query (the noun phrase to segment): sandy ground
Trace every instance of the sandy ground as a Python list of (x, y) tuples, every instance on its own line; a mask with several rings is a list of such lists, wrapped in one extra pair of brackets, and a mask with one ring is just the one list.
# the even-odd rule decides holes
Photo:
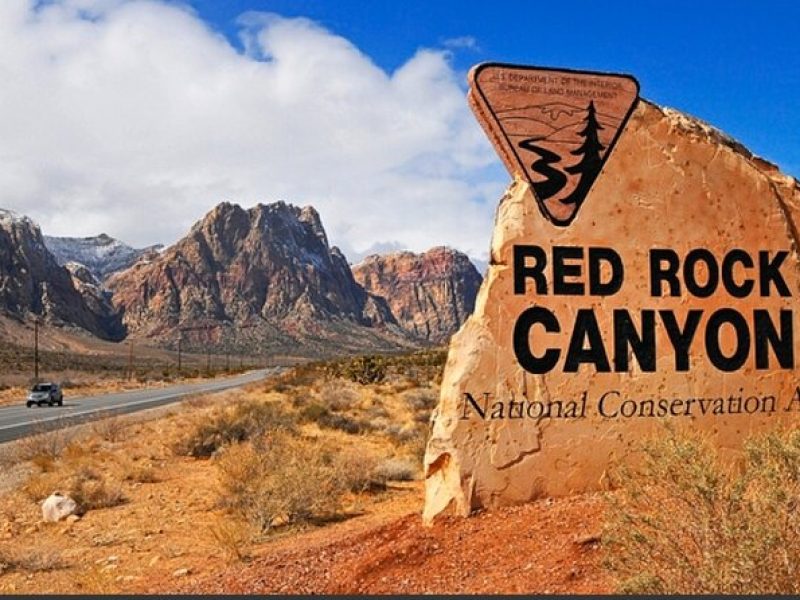
[[(312, 533), (281, 540), (264, 546), (252, 562), (197, 576), (178, 588), (180, 592), (203, 593), (404, 594), (493, 593), (608, 593), (613, 590), (612, 583), (599, 567), (600, 555), (597, 539), (601, 524), (603, 501), (599, 496), (591, 495), (540, 501), (525, 506), (506, 508), (478, 514), (468, 519), (452, 516), (441, 518), (431, 527), (424, 526), (420, 518), (421, 496), (419, 492), (411, 497), (397, 499), (383, 505), (378, 513)], [(142, 590), (154, 593), (174, 590), (169, 581), (153, 581)]]
[[(608, 593), (614, 586), (600, 567), (599, 536), (605, 503), (600, 495), (583, 495), (479, 513), (468, 519), (444, 515), (431, 528), (422, 524), (423, 481), (390, 482), (387, 491), (350, 495), (337, 522), (280, 528), (264, 539), (240, 538), (230, 514), (220, 506), (218, 470), (213, 461), (176, 455), (173, 442), (220, 403), (275, 396), (260, 384), (235, 397), (223, 392), (122, 419), (129, 423), (112, 438), (102, 422), (87, 426), (87, 435), (74, 441), (56, 462), (5, 464), (0, 475), (0, 564), (5, 555), (10, 564), (0, 565), (0, 593), (154, 593)], [(113, 507), (90, 510), (76, 521), (43, 523), (38, 499), (52, 492), (53, 480), (47, 478), (77, 468), (93, 470), (120, 487), (125, 502)], [(422, 392), (433, 398), (436, 390), (391, 391), (390, 386), (349, 387), (340, 383), (321, 385), (313, 397), (322, 399), (333, 392), (340, 403), (345, 399), (376, 424), (413, 423), (420, 416), (409, 408)], [(362, 452), (389, 453), (403, 450), (384, 433), (352, 435), (305, 425), (307, 429)], [(313, 389), (302, 388), (302, 399)]]

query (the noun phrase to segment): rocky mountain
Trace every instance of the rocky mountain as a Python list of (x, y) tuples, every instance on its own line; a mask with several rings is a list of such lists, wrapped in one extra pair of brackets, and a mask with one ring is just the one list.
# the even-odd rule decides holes
[(112, 301), (112, 295), (85, 265), (75, 262), (68, 262), (64, 267), (69, 273), (76, 291), (81, 295), (87, 307), (100, 321), (103, 328), (111, 337), (118, 338), (122, 337), (124, 333), (119, 317)]
[(7, 210), (0, 209), (0, 311), (11, 317), (24, 320), (33, 317), (41, 318), (48, 323), (79, 327), (105, 339), (117, 339), (123, 334), (118, 321), (112, 313), (95, 313), (74, 285), (70, 272), (58, 263), (46, 246), (39, 227), (30, 219)]
[(311, 207), (300, 208), (279, 202), (246, 209), (230, 203), (221, 203), (193, 226), (189, 234), (161, 253), (111, 276), (107, 282), (125, 324), (131, 334), (154, 339), (171, 347), (181, 337), (184, 347), (222, 347), (317, 355), (344, 350), (387, 350), (414, 345), (400, 329), (385, 300), (368, 293), (357, 283), (342, 252), (330, 246), (318, 213)]
[(142, 256), (155, 253), (162, 249), (161, 244), (139, 249), (134, 248), (103, 233), (97, 236), (80, 238), (76, 237), (64, 237), (44, 236), (45, 244), (61, 266), (65, 266), (70, 262), (80, 263), (88, 269), (97, 280), (102, 281), (112, 273), (128, 268)]
[(370, 255), (352, 269), (355, 279), (370, 293), (385, 298), (399, 325), (414, 338), (437, 343), (445, 341), (457, 331), (474, 309), (475, 299), (482, 280), (481, 276), (467, 256), (455, 250), (444, 247), (436, 247), (422, 254), (402, 252), (385, 255)]

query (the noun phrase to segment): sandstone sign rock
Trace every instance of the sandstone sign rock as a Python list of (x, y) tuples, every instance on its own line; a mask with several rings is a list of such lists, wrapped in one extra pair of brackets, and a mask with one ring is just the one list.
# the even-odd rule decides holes
[(710, 126), (677, 112), (640, 100), (573, 220), (565, 226), (545, 217), (528, 180), (520, 171), (497, 208), (489, 270), (479, 292), (474, 313), (452, 340), (425, 460), (426, 484), (425, 518), (429, 520), (449, 506), (465, 516), (474, 508), (522, 502), (539, 497), (602, 488), (609, 467), (626, 458), (636, 441), (669, 422), (705, 431), (723, 451), (736, 450), (749, 433), (795, 421), (800, 413), (796, 296), (800, 293), (800, 264), (797, 247), (800, 194), (798, 182)]

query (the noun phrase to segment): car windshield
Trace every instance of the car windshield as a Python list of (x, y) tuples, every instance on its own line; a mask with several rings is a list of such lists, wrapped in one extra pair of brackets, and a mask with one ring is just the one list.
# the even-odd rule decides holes
[(33, 387), (32, 391), (37, 392), (44, 392), (49, 391), (53, 388), (51, 384), (37, 384)]

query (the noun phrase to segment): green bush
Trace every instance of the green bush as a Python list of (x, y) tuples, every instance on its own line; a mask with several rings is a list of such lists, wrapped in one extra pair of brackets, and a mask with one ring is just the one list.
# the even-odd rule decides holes
[(385, 379), (387, 370), (386, 362), (383, 357), (375, 356), (362, 356), (349, 360), (343, 367), (343, 375), (352, 381), (363, 385), (379, 383)]
[(647, 594), (797, 594), (800, 587), (800, 430), (758, 436), (747, 440), (741, 461), (736, 465), (721, 460), (716, 450), (707, 440), (696, 435), (679, 434), (670, 429), (667, 434), (644, 444), (641, 468), (619, 471), (619, 491), (609, 495), (609, 519), (603, 538), (607, 567), (618, 582), (620, 592)]

